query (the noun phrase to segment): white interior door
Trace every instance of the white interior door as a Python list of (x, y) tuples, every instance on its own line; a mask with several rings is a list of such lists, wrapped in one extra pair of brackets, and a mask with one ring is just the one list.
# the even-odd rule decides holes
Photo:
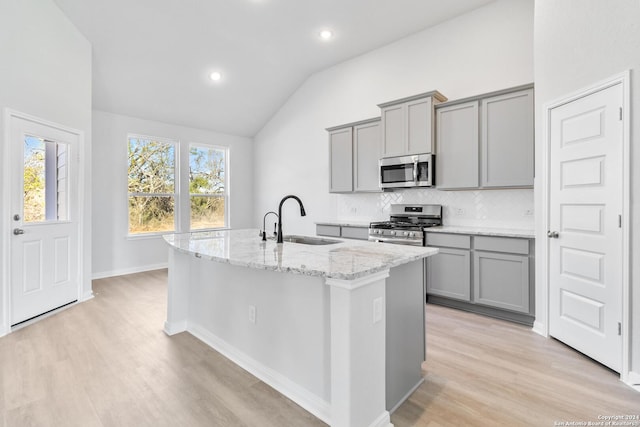
[(78, 217), (77, 164), (72, 161), (77, 155), (79, 136), (52, 126), (17, 116), (10, 116), (11, 191), (11, 227), (10, 262), (11, 326), (15, 325), (77, 300), (79, 293), (78, 264)]
[(620, 372), (622, 361), (622, 338), (620, 334), (622, 311), (623, 238), (621, 216), (623, 209), (623, 125), (622, 117), (623, 89), (619, 83), (554, 108), (550, 111), (549, 248), (549, 330), (551, 335), (616, 371)]

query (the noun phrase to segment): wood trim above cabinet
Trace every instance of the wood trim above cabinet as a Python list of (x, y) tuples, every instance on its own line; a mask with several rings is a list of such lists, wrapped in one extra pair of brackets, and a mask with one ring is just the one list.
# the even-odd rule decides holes
[(377, 106), (383, 108), (397, 104), (400, 104), (420, 99), (427, 97), (431, 97), (440, 102), (445, 102), (448, 98), (436, 90), (432, 91), (419, 94), (382, 103)]

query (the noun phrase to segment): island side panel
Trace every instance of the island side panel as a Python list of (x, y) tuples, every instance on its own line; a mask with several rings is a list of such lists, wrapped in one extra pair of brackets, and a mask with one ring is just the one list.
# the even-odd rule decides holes
[(169, 252), (168, 289), (167, 312), (167, 319), (164, 325), (164, 330), (167, 335), (173, 335), (187, 330), (189, 295), (189, 290), (191, 263), (194, 259), (193, 255), (179, 252), (170, 247)]
[(392, 414), (424, 380), (421, 366), (425, 359), (425, 331), (424, 308), (425, 294), (424, 261), (420, 260), (392, 268), (386, 282), (386, 305), (387, 309), (386, 322), (386, 407)]
[(384, 427), (391, 426), (389, 413), (385, 408), (385, 315), (385, 279), (390, 272), (386, 270), (360, 279), (351, 280), (327, 279), (326, 283), (331, 289), (331, 410), (332, 414), (331, 427), (353, 427), (357, 426)]
[(329, 292), (322, 278), (241, 267), (197, 258), (192, 264), (189, 297), (188, 331), (217, 350), (233, 361), (293, 400), (325, 422), (329, 422), (330, 381)]

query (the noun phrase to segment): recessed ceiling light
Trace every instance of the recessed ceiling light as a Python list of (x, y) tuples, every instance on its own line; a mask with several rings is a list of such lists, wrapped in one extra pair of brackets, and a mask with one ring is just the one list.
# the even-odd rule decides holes
[(222, 75), (220, 72), (216, 71), (212, 72), (211, 72), (209, 76), (212, 81), (217, 81), (221, 80), (222, 76)]
[(329, 40), (333, 37), (333, 33), (332, 31), (328, 29), (323, 29), (325, 30), (320, 31), (319, 35), (322, 40)]

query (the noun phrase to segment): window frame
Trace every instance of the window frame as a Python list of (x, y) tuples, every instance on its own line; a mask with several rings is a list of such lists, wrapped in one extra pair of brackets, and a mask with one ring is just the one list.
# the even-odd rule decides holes
[[(128, 133), (126, 141), (126, 172), (126, 234), (127, 239), (139, 239), (162, 236), (162, 235), (179, 233), (180, 215), (180, 169), (180, 141), (175, 139), (132, 133)], [(172, 145), (174, 157), (173, 162), (173, 193), (143, 193), (139, 192), (129, 193), (129, 167), (128, 150), (131, 139), (139, 139), (155, 141)], [(174, 212), (173, 213), (173, 230), (157, 231), (135, 233), (131, 233), (130, 218), (129, 201), (131, 197), (140, 197), (138, 196), (163, 197), (173, 197)]]
[[(229, 159), (230, 151), (228, 147), (211, 144), (194, 142), (190, 142), (187, 146), (186, 166), (185, 170), (187, 194), (186, 197), (186, 204), (187, 208), (184, 212), (188, 213), (186, 220), (187, 228), (188, 232), (195, 232), (219, 230), (229, 229), (230, 217), (229, 219), (230, 205), (229, 176)], [(190, 178), (189, 180), (191, 149), (192, 147), (209, 149), (222, 151), (224, 154), (224, 191), (223, 195), (210, 193), (209, 194), (191, 193), (190, 191)], [(220, 227), (197, 228), (195, 229), (191, 227), (191, 200), (192, 196), (201, 197), (222, 197), (224, 202), (224, 225)]]

